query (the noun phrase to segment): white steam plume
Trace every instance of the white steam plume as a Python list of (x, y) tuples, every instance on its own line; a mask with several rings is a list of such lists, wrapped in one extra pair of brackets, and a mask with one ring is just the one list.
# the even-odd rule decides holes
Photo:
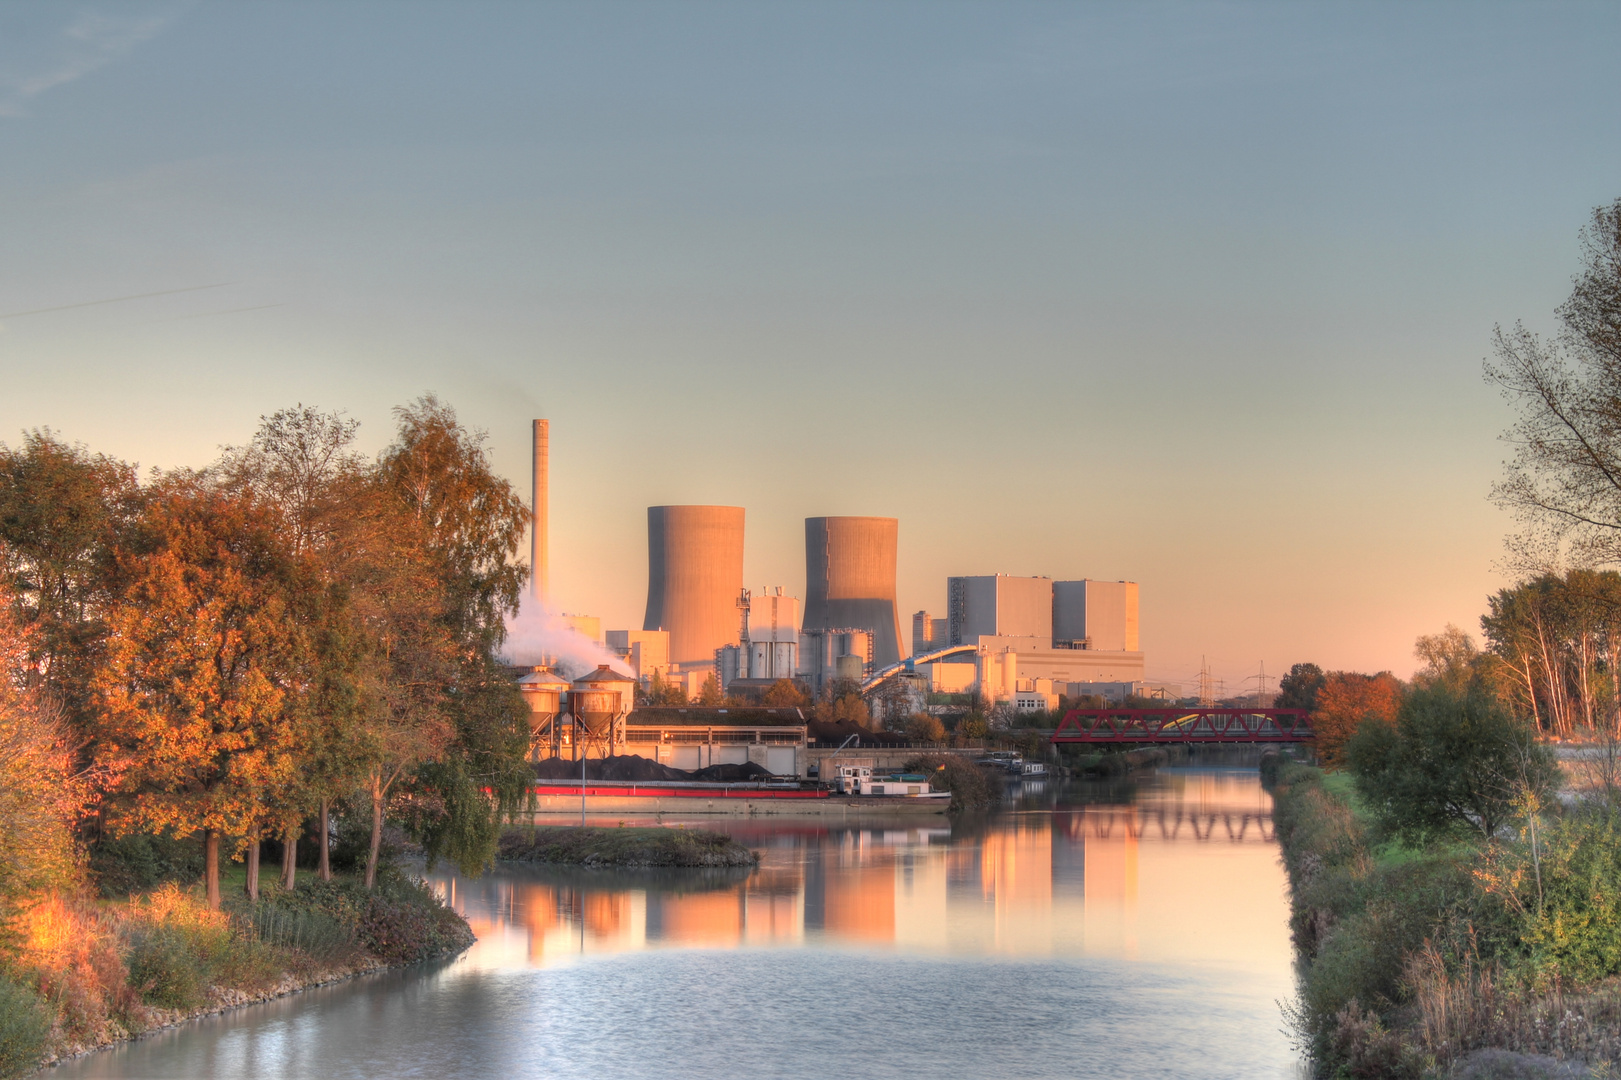
[(506, 621), (507, 637), (501, 651), (503, 660), (513, 665), (532, 665), (551, 664), (563, 676), (573, 680), (604, 664), (623, 675), (634, 675), (625, 661), (596, 642), (575, 630), (557, 614), (544, 608), (531, 596), (525, 595), (519, 613)]

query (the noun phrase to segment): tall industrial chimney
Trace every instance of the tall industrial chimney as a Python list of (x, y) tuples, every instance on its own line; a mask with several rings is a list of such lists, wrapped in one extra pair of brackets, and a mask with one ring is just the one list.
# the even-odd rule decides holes
[(531, 590), (532, 598), (541, 605), (546, 604), (548, 591), (548, 507), (549, 423), (548, 419), (533, 419), (533, 461), (531, 561), (532, 575)]
[(680, 664), (712, 663), (718, 647), (738, 644), (740, 625), (737, 603), (743, 580), (744, 509), (736, 506), (657, 506), (648, 508), (649, 550), (649, 586), (643, 630), (663, 630), (669, 632), (669, 659)]
[(901, 638), (896, 596), (898, 519), (874, 517), (822, 517), (805, 519), (807, 588), (803, 629), (857, 628), (873, 633), (872, 658), (875, 669), (895, 663), (901, 658)]

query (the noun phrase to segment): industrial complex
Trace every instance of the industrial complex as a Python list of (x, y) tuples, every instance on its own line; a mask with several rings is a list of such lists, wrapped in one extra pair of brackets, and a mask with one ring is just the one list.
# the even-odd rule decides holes
[[(806, 517), (804, 602), (779, 587), (744, 588), (745, 509), (731, 506), (668, 505), (647, 507), (648, 590), (642, 628), (601, 630), (600, 620), (585, 615), (563, 617), (572, 631), (608, 649), (630, 674), (617, 676), (606, 664), (570, 683), (544, 667), (528, 669), (519, 681), (553, 752), (590, 753), (587, 743), (600, 743), (599, 754), (636, 752), (639, 744), (665, 745), (662, 760), (675, 753), (665, 737), (627, 724), (638, 688), (692, 701), (708, 687), (734, 698), (756, 698), (785, 678), (813, 697), (827, 694), (837, 684), (870, 693), (882, 686), (900, 687), (922, 708), (932, 695), (971, 695), (1021, 711), (1056, 710), (1062, 697), (1096, 696), (1112, 702), (1166, 691), (1147, 683), (1139, 635), (1139, 585), (1135, 582), (1000, 575), (952, 576), (943, 581), (943, 613), (914, 612), (909, 639), (903, 635), (897, 600), (898, 519), (882, 517)], [(533, 484), (532, 587), (536, 600), (546, 601), (549, 425), (541, 418), (533, 423)], [(564, 699), (591, 704), (578, 739), (554, 721), (570, 709)]]

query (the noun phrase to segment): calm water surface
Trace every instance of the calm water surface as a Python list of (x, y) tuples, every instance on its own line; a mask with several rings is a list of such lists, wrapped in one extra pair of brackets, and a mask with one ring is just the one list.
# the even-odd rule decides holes
[(158, 1078), (468, 1076), (588, 1078), (699, 1077), (1296, 1077), (1305, 1075), (1287, 1040), (1279, 1004), (1294, 994), (1284, 880), (1272, 837), (1271, 806), (1253, 768), (1169, 768), (1131, 784), (1076, 783), (1057, 790), (1026, 787), (1014, 807), (983, 822), (828, 826), (805, 820), (692, 820), (731, 833), (763, 856), (754, 872), (658, 874), (504, 868), (477, 881), (436, 873), (432, 880), (470, 920), (480, 942), (455, 962), (362, 979), (204, 1021), (60, 1067), (52, 1077)]

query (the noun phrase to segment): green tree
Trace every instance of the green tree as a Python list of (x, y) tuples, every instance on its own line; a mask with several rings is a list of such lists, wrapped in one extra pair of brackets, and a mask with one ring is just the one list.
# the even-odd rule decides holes
[(528, 569), (515, 562), (528, 522), (528, 510), (510, 484), (493, 472), (482, 433), (462, 428), (451, 408), (430, 395), (396, 411), (398, 434), (379, 459), (375, 477), (387, 524), (386, 557), (412, 566), (418, 601), (410, 612), (396, 607), (386, 662), (376, 667), (381, 687), (376, 762), (370, 774), (374, 829), (366, 879), (374, 883), (385, 807), (392, 784), (410, 775), (417, 811), (410, 821), (431, 859), (443, 855), (471, 873), (492, 860), (500, 822), (528, 798), (532, 780), (528, 765), (528, 713), (513, 682), (505, 677), (494, 657), (505, 636), (505, 617), (516, 613)]
[(1317, 707), (1317, 695), (1325, 681), (1325, 673), (1318, 665), (1311, 663), (1295, 663), (1279, 681), (1279, 690), (1274, 702), (1274, 707), (1313, 710)]
[(1582, 235), (1582, 267), (1570, 297), (1558, 310), (1560, 330), (1553, 340), (1543, 340), (1518, 324), (1510, 331), (1494, 331), (1495, 361), (1485, 365), (1486, 376), (1520, 412), (1506, 436), (1516, 451), (1493, 495), (1498, 502), (1516, 513), (1525, 529), (1517, 548), (1539, 571), (1567, 557), (1584, 566), (1621, 563), (1621, 204), (1620, 200), (1595, 210)]
[(686, 692), (679, 683), (665, 680), (660, 672), (655, 671), (649, 681), (648, 687), (643, 696), (644, 704), (654, 707), (678, 707), (688, 704)]
[(720, 688), (717, 680), (714, 675), (709, 675), (703, 683), (697, 701), (698, 706), (709, 708), (720, 707), (726, 705), (726, 699)]
[(1412, 689), (1402, 701), (1394, 725), (1374, 718), (1361, 723), (1345, 749), (1357, 792), (1391, 834), (1412, 840), (1449, 832), (1473, 830), (1490, 839), (1512, 817), (1517, 802), (1541, 798), (1558, 783), (1559, 773), (1551, 751), (1537, 740), (1531, 727), (1513, 716), (1498, 698), (1479, 682), (1462, 688), (1443, 682)]
[(43, 686), (52, 698), (65, 706), (74, 722), (85, 722), (92, 659), (110, 597), (108, 589), (109, 554), (116, 536), (135, 511), (140, 497), (132, 466), (61, 441), (49, 430), (35, 430), (14, 450), (0, 443), (0, 574), (10, 587), (11, 604), (30, 629), (28, 679)]
[[(364, 712), (359, 685), (360, 636), (350, 608), (344, 570), (352, 564), (352, 500), (364, 482), (365, 460), (350, 449), (359, 423), (303, 404), (261, 417), (261, 425), (248, 445), (228, 449), (212, 471), (228, 489), (252, 497), (275, 514), (294, 558), (301, 560), (320, 590), (312, 637), (314, 673), (290, 691), (288, 717), (298, 723), (299, 766), (286, 788), (271, 795), (264, 810), (283, 844), (283, 888), (293, 888), (298, 840), (308, 814), (316, 813), (319, 876), (330, 880), (330, 806), (358, 783), (360, 766), (352, 752), (354, 731)], [(249, 896), (257, 894), (259, 844), (257, 831), (250, 836), (247, 859)]]

